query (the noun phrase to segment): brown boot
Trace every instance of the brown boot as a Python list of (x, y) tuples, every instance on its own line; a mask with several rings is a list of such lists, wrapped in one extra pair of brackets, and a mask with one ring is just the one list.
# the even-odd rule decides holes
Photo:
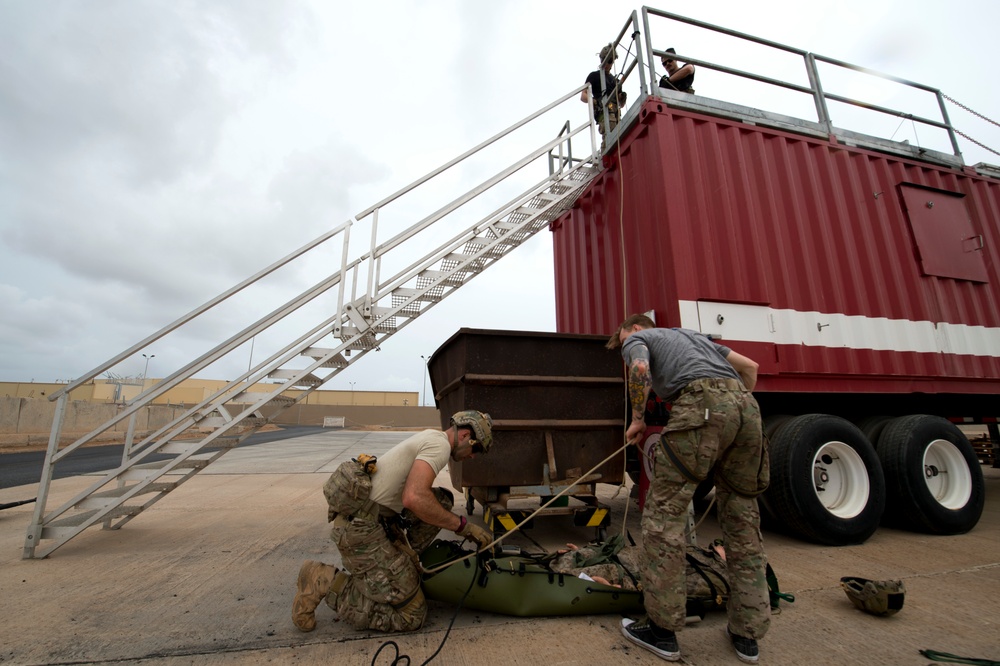
[(300, 631), (307, 632), (314, 630), (316, 625), (315, 612), (316, 608), (329, 592), (337, 571), (335, 567), (311, 560), (307, 560), (300, 568), (297, 581), (297, 592), (293, 602), (292, 615), (293, 622)]

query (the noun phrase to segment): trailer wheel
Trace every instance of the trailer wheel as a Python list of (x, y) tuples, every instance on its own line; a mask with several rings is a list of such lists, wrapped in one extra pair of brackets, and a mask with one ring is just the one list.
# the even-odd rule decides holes
[(768, 415), (762, 419), (762, 430), (764, 435), (770, 439), (774, 436), (777, 431), (789, 421), (795, 418), (795, 415), (783, 414), (779, 414), (775, 415)]
[(985, 499), (984, 481), (978, 458), (964, 434), (953, 424), (941, 417), (926, 415), (910, 415), (893, 420), (885, 429), (879, 442), (878, 453), (885, 471), (889, 491), (886, 512), (886, 523), (929, 534), (959, 534), (967, 532), (976, 525), (982, 513)]
[(861, 431), (854, 425), (840, 417), (821, 414), (796, 416), (779, 427), (770, 439), (771, 486), (766, 493), (768, 508), (783, 527), (806, 539), (833, 546), (862, 543), (876, 531), (885, 505), (885, 486), (881, 466), (875, 450)]
[[(796, 416), (788, 414), (774, 414), (766, 416), (762, 419), (762, 430), (765, 437), (771, 441), (777, 431), (784, 425)], [(758, 498), (758, 505), (761, 517), (761, 525), (770, 529), (775, 528), (780, 528), (780, 522), (771, 506), (767, 493), (763, 493)]]
[(884, 415), (868, 416), (855, 423), (865, 435), (873, 446), (877, 449), (879, 439), (886, 426), (894, 419), (894, 417)]

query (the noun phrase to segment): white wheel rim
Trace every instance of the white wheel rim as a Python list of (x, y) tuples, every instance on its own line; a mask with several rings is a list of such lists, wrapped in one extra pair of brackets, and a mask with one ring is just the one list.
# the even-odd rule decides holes
[(859, 515), (867, 505), (870, 491), (870, 482), (867, 470), (859, 454), (851, 447), (843, 442), (832, 441), (824, 444), (818, 449), (813, 459), (813, 476), (814, 490), (821, 504), (831, 513), (839, 518), (848, 519)]
[(954, 510), (960, 509), (968, 503), (972, 493), (972, 476), (964, 457), (959, 449), (950, 441), (938, 439), (932, 441), (924, 451), (923, 462), (923, 477), (929, 491), (934, 499), (947, 509)]

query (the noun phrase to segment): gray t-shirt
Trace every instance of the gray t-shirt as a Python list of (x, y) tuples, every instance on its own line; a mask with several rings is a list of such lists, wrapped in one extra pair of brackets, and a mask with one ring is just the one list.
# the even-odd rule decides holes
[(622, 347), (622, 354), (627, 366), (631, 364), (634, 351), (643, 345), (648, 349), (653, 389), (660, 398), (668, 402), (674, 400), (685, 386), (696, 379), (717, 378), (730, 378), (741, 379), (731, 364), (726, 360), (731, 352), (729, 348), (713, 342), (706, 336), (695, 331), (679, 328), (656, 328), (642, 330), (629, 335)]

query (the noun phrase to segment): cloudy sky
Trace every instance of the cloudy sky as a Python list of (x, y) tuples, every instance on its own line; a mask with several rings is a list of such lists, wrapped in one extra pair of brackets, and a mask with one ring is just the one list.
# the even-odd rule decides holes
[[(615, 37), (637, 4), (614, 0), (561, 2), (534, 0), (347, 3), (333, 0), (149, 1), (143, 0), (0, 0), (0, 381), (53, 381), (79, 377), (173, 320), (582, 83), (602, 45)], [(844, 0), (834, 3), (716, 1), (709, 3), (657, 7), (930, 85), (990, 118), (1000, 117), (993, 47), (1000, 6), (995, 0)], [(422, 355), (429, 355), (460, 327), (555, 331), (551, 243), (545, 231), (334, 379), (327, 388), (423, 391)], [(219, 319), (150, 346), (149, 377), (162, 377), (296, 293), (332, 270), (323, 258), (305, 269), (277, 275), (257, 296), (236, 299)], [(654, 42), (740, 69), (784, 72), (765, 55), (676, 24), (654, 25)], [(954, 126), (1000, 151), (998, 128), (949, 105)], [(702, 69), (695, 84), (699, 94), (750, 103), (733, 83)], [(932, 132), (885, 117), (875, 131), (930, 145)], [(845, 80), (839, 93), (883, 100), (883, 84)], [(490, 174), (487, 165), (461, 170), (452, 180), (468, 189)], [(247, 369), (249, 347), (240, 359), (213, 369), (213, 378), (231, 378)], [(1000, 158), (962, 139), (966, 162), (1000, 163)], [(139, 352), (113, 368), (117, 375), (139, 376), (146, 363)], [(331, 247), (324, 256), (339, 267), (339, 248)], [(585, 118), (585, 106), (575, 102), (573, 123)], [(508, 154), (500, 153), (492, 169), (506, 167)], [(917, 111), (934, 117), (935, 105)], [(280, 344), (305, 331), (293, 330)]]

